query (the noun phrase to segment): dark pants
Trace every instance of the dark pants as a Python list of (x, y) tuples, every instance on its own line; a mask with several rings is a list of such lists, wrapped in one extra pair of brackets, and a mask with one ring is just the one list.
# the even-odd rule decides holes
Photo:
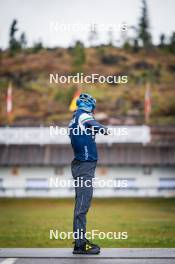
[(91, 202), (93, 193), (92, 179), (93, 179), (95, 172), (97, 161), (83, 161), (73, 160), (71, 164), (72, 175), (75, 180), (76, 180), (75, 184), (79, 183), (79, 186), (75, 186), (75, 204), (74, 213), (73, 228), (73, 232), (75, 232), (79, 233), (79, 237), (74, 239), (77, 246), (81, 245), (86, 241), (85, 237), (86, 229), (86, 215), (90, 207)]

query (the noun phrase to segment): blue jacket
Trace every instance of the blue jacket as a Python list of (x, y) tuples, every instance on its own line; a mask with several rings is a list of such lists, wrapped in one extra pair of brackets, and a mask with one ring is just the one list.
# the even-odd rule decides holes
[(74, 114), (72, 119), (69, 124), (69, 135), (71, 140), (71, 144), (74, 152), (74, 157), (76, 160), (83, 161), (94, 161), (98, 160), (97, 148), (96, 145), (95, 138), (95, 134), (99, 132), (105, 134), (106, 136), (107, 132), (107, 128), (102, 125), (95, 120), (92, 114), (81, 109), (78, 109)]

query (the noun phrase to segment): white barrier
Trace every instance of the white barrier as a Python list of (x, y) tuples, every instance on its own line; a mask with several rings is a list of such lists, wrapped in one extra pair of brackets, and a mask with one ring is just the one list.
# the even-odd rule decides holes
[[(6, 127), (0, 128), (0, 144), (5, 144), (7, 145), (20, 144), (18, 145), (25, 144), (29, 145), (32, 144), (42, 145), (47, 144), (68, 144), (71, 142), (67, 134), (62, 132), (65, 131), (66, 133), (66, 128), (60, 127), (55, 127)], [(113, 127), (109, 127), (118, 131), (118, 134), (105, 136), (101, 135), (97, 135), (96, 143), (105, 143), (109, 144), (116, 143), (140, 143), (145, 144), (151, 141), (151, 136), (150, 127), (146, 126), (117, 126)], [(120, 133), (124, 127), (127, 132), (124, 134)]]

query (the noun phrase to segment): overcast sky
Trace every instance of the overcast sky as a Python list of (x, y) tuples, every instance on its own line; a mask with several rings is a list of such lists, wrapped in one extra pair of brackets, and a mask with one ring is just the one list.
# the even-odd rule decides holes
[[(76, 40), (83, 40), (88, 46), (88, 31), (89, 29), (88, 24), (96, 23), (101, 30), (99, 31), (99, 42), (107, 42), (109, 38), (108, 29), (107, 31), (108, 25), (112, 24), (116, 28), (113, 32), (113, 39), (115, 43), (120, 37), (120, 26), (124, 21), (129, 25), (137, 25), (140, 14), (141, 4), (141, 0), (60, 0), (0, 0), (0, 47), (6, 48), (8, 42), (9, 28), (13, 19), (16, 18), (19, 22), (18, 27), (20, 32), (25, 31), (27, 38), (28, 44), (31, 45), (41, 39), (45, 46), (69, 46)], [(147, 0), (151, 27), (151, 31), (153, 35), (154, 42), (157, 42), (161, 33), (163, 32), (167, 35), (170, 35), (175, 29), (174, 13), (175, 7), (175, 0)], [(84, 28), (75, 29), (75, 24), (79, 25)], [(57, 26), (57, 31), (52, 28), (53, 24)], [(64, 30), (61, 26), (68, 27), (71, 29)], [(105, 27), (105, 32), (101, 29)]]

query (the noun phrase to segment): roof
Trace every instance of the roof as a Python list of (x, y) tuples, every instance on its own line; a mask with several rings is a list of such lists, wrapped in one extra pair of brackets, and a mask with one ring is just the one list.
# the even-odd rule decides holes
[[(98, 163), (102, 165), (160, 165), (164, 166), (165, 165), (170, 166), (175, 165), (175, 147), (171, 145), (155, 145), (147, 144), (149, 145), (135, 144), (98, 144), (99, 156), (100, 158)], [(51, 165), (55, 166), (64, 165), (70, 165), (70, 163), (73, 158), (73, 153), (70, 145), (66, 144), (67, 145), (61, 144), (63, 145), (42, 145), (44, 146), (36, 145), (0, 145), (0, 166), (27, 165), (36, 165), (47, 166)]]

